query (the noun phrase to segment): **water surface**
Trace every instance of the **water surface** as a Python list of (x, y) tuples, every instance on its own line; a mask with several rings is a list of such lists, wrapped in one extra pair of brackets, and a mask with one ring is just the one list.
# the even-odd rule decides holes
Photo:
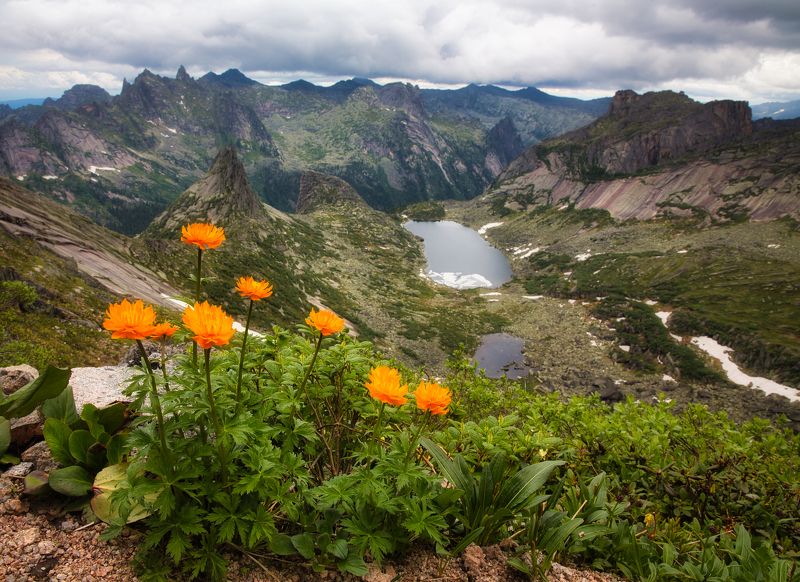
[(493, 247), (474, 230), (452, 221), (425, 222), (409, 221), (403, 226), (414, 234), (423, 238), (425, 255), (427, 260), (426, 276), (438, 283), (460, 289), (468, 289), (480, 287), (497, 287), (510, 280), (512, 275), (509, 262), (499, 250)]
[(485, 370), (487, 377), (494, 378), (499, 378), (504, 375), (509, 379), (517, 379), (527, 377), (531, 369), (524, 363), (524, 339), (505, 333), (497, 333), (483, 336), (480, 345), (475, 353), (474, 358), (480, 368)]

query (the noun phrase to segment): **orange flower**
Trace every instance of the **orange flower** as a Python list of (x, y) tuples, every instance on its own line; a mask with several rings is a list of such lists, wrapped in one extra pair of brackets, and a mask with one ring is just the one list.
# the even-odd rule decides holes
[(408, 392), (408, 385), (400, 385), (400, 378), (398, 370), (385, 366), (379, 366), (372, 369), (369, 374), (369, 379), (365, 384), (369, 391), (371, 397), (387, 404), (399, 406), (407, 402), (406, 395)]
[(308, 325), (318, 329), (323, 336), (328, 336), (340, 332), (344, 327), (344, 320), (339, 317), (333, 312), (329, 310), (322, 310), (318, 312), (312, 308), (309, 315), (305, 321)]
[(145, 305), (140, 298), (133, 303), (124, 298), (119, 304), (109, 304), (106, 313), (106, 318), (103, 322), (103, 327), (112, 332), (112, 339), (128, 339), (141, 340), (145, 339), (151, 334), (154, 327), (156, 316), (152, 306)]
[(156, 339), (162, 339), (170, 337), (177, 331), (178, 331), (178, 327), (168, 322), (165, 322), (155, 325), (151, 333), (150, 332), (150, 337)]
[(188, 244), (192, 244), (197, 246), (201, 249), (212, 249), (216, 248), (225, 240), (224, 229), (207, 223), (194, 223), (182, 227), (182, 231), (181, 241)]
[(421, 381), (415, 393), (416, 404), (418, 408), (424, 411), (428, 411), (434, 415), (442, 415), (447, 413), (449, 405), (451, 402), (451, 393), (449, 389), (434, 382), (429, 382)]
[(220, 307), (212, 305), (205, 301), (186, 308), (183, 314), (183, 322), (194, 334), (193, 339), (202, 349), (208, 349), (214, 346), (227, 345), (234, 333), (233, 318), (224, 312)]
[(247, 297), (253, 301), (257, 301), (271, 296), (273, 291), (273, 287), (268, 281), (264, 280), (257, 281), (252, 277), (241, 277), (237, 280), (236, 287), (236, 291), (243, 297)]

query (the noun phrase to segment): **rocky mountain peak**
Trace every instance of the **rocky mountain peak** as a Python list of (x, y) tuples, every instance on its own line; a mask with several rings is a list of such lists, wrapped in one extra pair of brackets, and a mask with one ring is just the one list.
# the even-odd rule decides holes
[(62, 109), (73, 110), (83, 106), (95, 103), (105, 103), (111, 101), (112, 97), (106, 90), (98, 86), (89, 84), (77, 84), (70, 89), (66, 90), (60, 98), (56, 100), (48, 98), (44, 101), (43, 105), (48, 106), (54, 106)]
[(183, 65), (180, 65), (177, 71), (176, 80), (184, 82), (188, 82), (194, 80), (188, 73)]
[(260, 218), (264, 216), (262, 203), (249, 184), (244, 167), (233, 147), (229, 146), (219, 151), (208, 173), (182, 193), (176, 201), (163, 213), (154, 220), (149, 230), (156, 229), (170, 229), (190, 221), (210, 221), (223, 224), (233, 216), (242, 216), (252, 218)]
[(306, 171), (301, 175), (300, 188), (296, 209), (298, 213), (309, 213), (322, 207), (342, 203), (348, 203), (367, 207), (366, 204), (351, 185), (339, 178), (314, 171)]

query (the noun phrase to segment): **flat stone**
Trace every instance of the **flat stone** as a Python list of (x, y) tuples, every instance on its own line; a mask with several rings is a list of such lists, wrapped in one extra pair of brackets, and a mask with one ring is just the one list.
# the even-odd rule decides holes
[(25, 450), (21, 455), (21, 460), (25, 462), (29, 462), (33, 464), (37, 470), (48, 473), (60, 466), (53, 458), (48, 445), (45, 441), (41, 441)]
[(11, 419), (10, 425), (11, 437), (11, 442), (18, 446), (22, 446), (34, 439), (42, 436), (42, 431), (44, 422), (44, 418), (39, 410), (35, 411), (24, 417), (16, 419)]
[(128, 385), (130, 379), (137, 370), (126, 366), (106, 366), (104, 367), (95, 367), (73, 368), (69, 384), (72, 388), (76, 407), (79, 414), (86, 403), (91, 403), (98, 407), (103, 407), (118, 401), (131, 402), (130, 398), (122, 392)]
[(29, 462), (21, 462), (5, 471), (3, 474), (4, 477), (15, 478), (23, 478), (29, 473), (33, 470), (33, 463)]
[(18, 531), (12, 539), (12, 542), (17, 548), (22, 549), (35, 543), (39, 540), (40, 532), (36, 526)]

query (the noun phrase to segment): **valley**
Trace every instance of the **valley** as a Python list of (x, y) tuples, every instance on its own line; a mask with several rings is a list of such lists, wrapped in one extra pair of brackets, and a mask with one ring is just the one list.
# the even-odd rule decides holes
[[(276, 292), (254, 315), (254, 328), (290, 327), (303, 320), (311, 305), (332, 308), (348, 321), (353, 335), (406, 365), (440, 376), (454, 351), (471, 356), (484, 334), (506, 332), (522, 338), (530, 375), (521, 382), (531, 391), (579, 395), (595, 392), (611, 403), (629, 395), (648, 402), (667, 397), (683, 405), (697, 401), (738, 418), (787, 416), (794, 427), (800, 426), (800, 406), (727, 381), (718, 363), (691, 345), (691, 337), (707, 335), (734, 349), (734, 360), (751, 372), (791, 386), (800, 385), (800, 346), (796, 316), (800, 300), (800, 242), (797, 223), (797, 174), (791, 170), (794, 148), (777, 158), (776, 150), (792, 141), (794, 124), (750, 127), (749, 113), (732, 103), (703, 107), (674, 94), (616, 95), (610, 113), (583, 129), (540, 143), (535, 133), (510, 138), (516, 123), (503, 122), (497, 132), (516, 143), (497, 168), (497, 180), (480, 195), (469, 200), (428, 201), (391, 214), (373, 207), (368, 189), (332, 168), (354, 152), (322, 126), (333, 115), (337, 127), (353, 127), (349, 135), (381, 135), (381, 125), (398, 115), (418, 125), (406, 135), (429, 136), (423, 124), (453, 128), (456, 119), (485, 131), (497, 126), (499, 116), (513, 116), (531, 132), (536, 125), (520, 110), (521, 96), (472, 86), (456, 92), (420, 93), (403, 86), (380, 86), (360, 81), (323, 89), (301, 84), (278, 89), (255, 86), (229, 74), (225, 91), (238, 91), (247, 106), (272, 120), (261, 137), (260, 155), (279, 155), (283, 168), (293, 168), (295, 192), (287, 212), (267, 203), (252, 144), (239, 135), (236, 147), (222, 147), (206, 172), (181, 192), (135, 237), (116, 234), (23, 187), (64, 184), (63, 180), (0, 180), (0, 222), (7, 233), (3, 251), (11, 270), (6, 278), (30, 284), (51, 297), (61, 311), (91, 327), (98, 325), (107, 293), (129, 293), (157, 304), (176, 318), (174, 299), (188, 300), (193, 292), (188, 279), (195, 257), (179, 240), (180, 226), (207, 219), (225, 227), (228, 238), (220, 249), (205, 254), (207, 295), (241, 320), (246, 308), (233, 292), (231, 280), (246, 273), (270, 279)], [(456, 290), (421, 277), (426, 262), (420, 240), (402, 227), (406, 219), (450, 219), (478, 230), (509, 258), (514, 278), (497, 289)], [(219, 79), (165, 79), (145, 73), (109, 106), (158, 107), (165, 126), (188, 129), (189, 118), (163, 106), (178, 89), (220, 97)], [(64, 289), (49, 289), (37, 263), (25, 264), (23, 247), (35, 248), (34, 256), (51, 256), (60, 269), (94, 282), (88, 300)], [(763, 174), (743, 188), (736, 172), (691, 173), (724, 160)], [(94, 167), (89, 183), (105, 189), (123, 173)], [(67, 351), (75, 366), (98, 362), (96, 353)], [(173, 183), (175, 188), (196, 174), (200, 158)], [(301, 163), (310, 136), (320, 134), (313, 142), (318, 152)], [(703, 185), (703, 196), (691, 197), (685, 181)], [(595, 105), (573, 103), (571, 111), (589, 115)], [(656, 125), (643, 120), (656, 109), (662, 115)], [(655, 312), (671, 313), (668, 331)], [(509, 157), (526, 142), (533, 145), (514, 160)], [(51, 319), (33, 325), (45, 336)], [(21, 356), (10, 350), (2, 363)], [(671, 187), (653, 188), (654, 178)], [(85, 212), (76, 198), (70, 206)]]

